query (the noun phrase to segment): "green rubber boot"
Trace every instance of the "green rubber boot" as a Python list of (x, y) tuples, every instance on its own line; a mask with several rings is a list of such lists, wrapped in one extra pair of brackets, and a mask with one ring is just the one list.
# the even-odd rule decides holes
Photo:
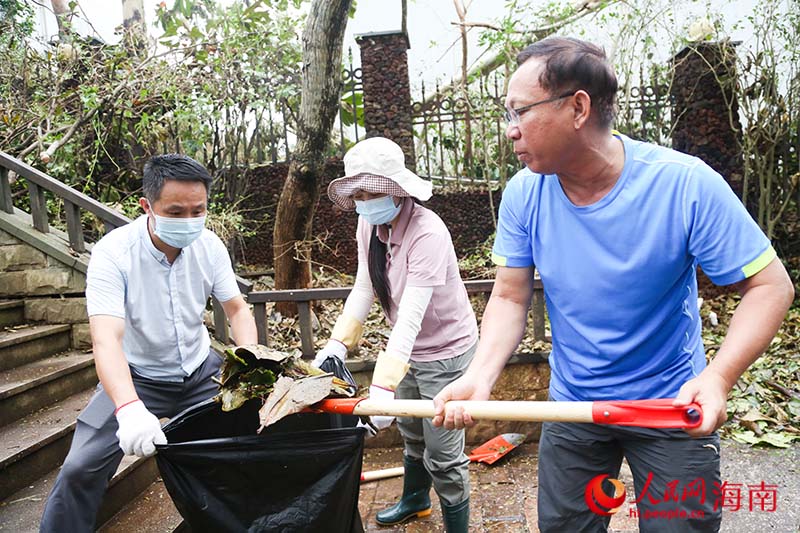
[(469, 498), (460, 503), (453, 505), (448, 505), (443, 502), (440, 502), (442, 510), (444, 524), (446, 533), (468, 533), (469, 517)]
[(376, 521), (379, 525), (386, 526), (398, 524), (415, 517), (423, 517), (431, 514), (431, 501), (429, 495), (432, 484), (432, 479), (421, 460), (414, 460), (404, 455), (404, 475), (403, 494), (401, 500), (396, 504), (376, 514)]

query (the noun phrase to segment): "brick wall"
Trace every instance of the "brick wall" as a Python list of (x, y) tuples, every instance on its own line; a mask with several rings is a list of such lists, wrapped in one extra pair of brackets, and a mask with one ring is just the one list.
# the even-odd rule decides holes
[(412, 121), (412, 111), (407, 56), (409, 42), (406, 34), (399, 32), (360, 34), (356, 39), (360, 47), (362, 79), (364, 95), (364, 121), (368, 136), (382, 136), (393, 140), (403, 149), (407, 167), (413, 170), (416, 166)]
[(722, 175), (741, 199), (744, 173), (742, 155), (740, 149), (742, 132), (740, 126), (736, 88), (736, 59), (734, 46), (730, 42), (722, 43), (698, 43), (684, 49), (674, 57), (675, 77), (670, 89), (670, 95), (673, 100), (673, 123), (672, 146), (676, 150), (697, 156)]

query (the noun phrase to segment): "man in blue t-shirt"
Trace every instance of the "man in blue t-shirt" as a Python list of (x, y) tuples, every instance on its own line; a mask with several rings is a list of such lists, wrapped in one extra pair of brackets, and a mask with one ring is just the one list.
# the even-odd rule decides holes
[[(747, 367), (762, 353), (778, 329), (793, 297), (793, 285), (769, 242), (722, 177), (699, 159), (658, 146), (634, 141), (612, 130), (617, 81), (601, 47), (575, 39), (552, 37), (529, 46), (518, 55), (518, 69), (510, 79), (506, 101), (507, 134), (525, 168), (512, 178), (504, 191), (492, 259), (498, 266), (493, 294), (484, 314), (480, 340), (473, 362), (464, 376), (441, 391), (435, 399), (438, 414), (433, 423), (458, 428), (474, 423), (461, 409), (444, 410), (444, 402), (453, 399), (486, 400), (503, 367), (524, 333), (536, 265), (543, 283), (552, 330), (550, 397), (555, 400), (584, 401), (619, 399), (675, 398), (674, 406), (697, 402), (705, 414), (700, 428), (684, 431), (584, 424), (544, 423), (540, 440), (538, 517), (541, 532), (605, 531), (610, 517), (592, 513), (583, 497), (587, 483), (599, 473), (617, 478), (623, 457), (627, 458), (634, 477), (641, 531), (717, 531), (722, 513), (714, 507), (713, 485), (720, 482), (718, 428), (725, 421), (727, 394)], [(713, 360), (706, 366), (697, 305), (697, 265), (718, 285), (734, 285), (742, 296), (725, 339)], [(705, 495), (663, 505), (666, 493), (703, 484)], [(689, 519), (650, 520), (651, 512), (679, 507)]]

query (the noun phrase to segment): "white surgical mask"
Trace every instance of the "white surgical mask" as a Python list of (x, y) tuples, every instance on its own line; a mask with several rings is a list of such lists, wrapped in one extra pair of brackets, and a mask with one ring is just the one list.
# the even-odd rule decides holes
[(164, 217), (153, 213), (155, 221), (154, 233), (165, 243), (175, 248), (184, 248), (188, 246), (202, 234), (205, 223), (206, 216), (190, 218), (182, 218)]
[(397, 216), (403, 204), (394, 205), (394, 197), (386, 196), (364, 201), (355, 200), (356, 212), (364, 218), (370, 225), (377, 225), (386, 224), (392, 221)]

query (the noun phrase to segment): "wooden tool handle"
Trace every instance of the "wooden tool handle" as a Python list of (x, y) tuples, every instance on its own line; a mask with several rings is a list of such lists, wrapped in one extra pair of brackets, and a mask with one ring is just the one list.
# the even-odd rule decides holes
[[(579, 402), (559, 401), (451, 401), (446, 404), (447, 411), (461, 408), (475, 420), (503, 420), (512, 421), (592, 423), (661, 428), (690, 428), (699, 426), (702, 421), (702, 411), (699, 405), (693, 404), (683, 407), (672, 407), (672, 399), (651, 400)], [(422, 418), (432, 418), (435, 413), (433, 402), (429, 400), (374, 400), (357, 398), (324, 400), (314, 406), (317, 411), (365, 416), (371, 415)]]
[(361, 476), (361, 481), (362, 483), (404, 475), (404, 467), (397, 467), (372, 471), (363, 472)]
[[(475, 420), (547, 421), (580, 422), (592, 422), (592, 402), (549, 402), (527, 401), (449, 401), (446, 406), (447, 410), (462, 408)], [(435, 414), (433, 401), (427, 400), (373, 400), (368, 399), (344, 399), (324, 400), (315, 406), (321, 411), (364, 416), (380, 415), (386, 416), (422, 418), (432, 418)]]

